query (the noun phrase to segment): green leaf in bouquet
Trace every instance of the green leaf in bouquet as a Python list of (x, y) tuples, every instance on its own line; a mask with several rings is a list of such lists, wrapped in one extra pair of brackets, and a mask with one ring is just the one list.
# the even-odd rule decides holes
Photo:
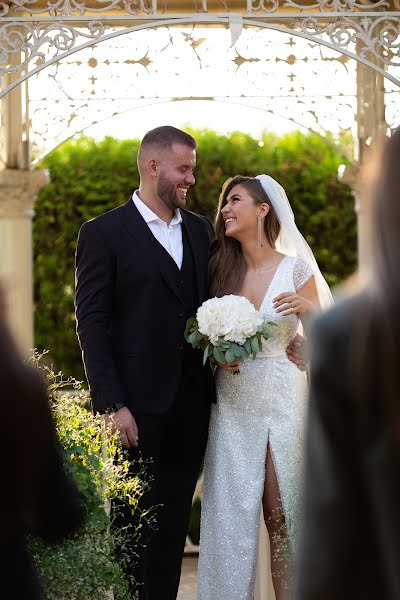
[(209, 344), (208, 340), (209, 339), (202, 335), (199, 341), (198, 348), (204, 351), (208, 345)]
[(263, 324), (259, 331), (266, 341), (267, 340), (270, 338), (271, 334), (271, 327), (276, 327), (277, 325), (277, 323), (271, 322), (267, 322)]
[[(206, 348), (204, 349), (203, 358), (203, 365), (205, 365), (208, 358), (210, 354), (210, 350), (211, 344), (207, 344)], [(211, 351), (212, 353), (212, 348)]]
[(208, 340), (206, 337), (201, 334), (196, 332), (196, 348), (200, 348), (204, 349), (205, 345), (207, 344)]
[(192, 346), (196, 343), (197, 337), (197, 335), (194, 331), (187, 336), (185, 336), (188, 343), (192, 345)]
[(213, 349), (213, 356), (216, 362), (219, 363), (225, 363), (225, 355), (223, 351), (219, 346), (215, 346)]
[(196, 331), (191, 332), (187, 338), (186, 338), (189, 344), (190, 344), (195, 348), (200, 348), (203, 336)]
[(259, 342), (256, 336), (254, 336), (251, 338), (251, 344), (252, 352), (254, 356), (260, 351), (260, 347)]
[(222, 337), (220, 337), (218, 341), (219, 345), (220, 346), (226, 350), (227, 349), (230, 347), (231, 342), (230, 342), (226, 340)]
[(245, 340), (244, 347), (245, 351), (246, 349), (247, 355), (248, 355), (252, 353), (251, 339), (249, 338)]
[(247, 351), (245, 347), (243, 347), (243, 359), (244, 359), (248, 358), (251, 353), (251, 348), (249, 353), (248, 351)]
[(187, 320), (187, 321), (184, 334), (185, 339), (187, 339), (192, 330), (196, 330), (197, 332), (197, 322), (196, 317), (192, 317)]
[(241, 359), (243, 360), (247, 358), (249, 355), (249, 354), (244, 347), (241, 347), (242, 355)]
[(240, 346), (240, 345), (236, 343), (232, 343), (230, 348), (233, 353), (234, 353), (235, 357), (241, 360), (247, 357), (247, 353), (243, 346)]
[(228, 349), (225, 353), (225, 361), (228, 363), (230, 363), (234, 361), (235, 359), (235, 357), (231, 349)]

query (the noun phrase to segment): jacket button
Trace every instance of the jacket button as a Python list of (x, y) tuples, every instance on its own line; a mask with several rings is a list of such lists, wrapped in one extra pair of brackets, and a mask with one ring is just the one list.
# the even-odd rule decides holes
[(184, 314), (185, 313), (182, 312), (178, 313), (178, 317), (181, 318), (185, 317), (184, 316)]
[(178, 344), (177, 347), (178, 350), (183, 350), (183, 344)]

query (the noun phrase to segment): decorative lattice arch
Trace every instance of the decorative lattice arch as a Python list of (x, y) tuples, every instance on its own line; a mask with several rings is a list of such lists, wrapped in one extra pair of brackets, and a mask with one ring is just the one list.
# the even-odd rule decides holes
[[(182, 26), (190, 23), (229, 26), (234, 40), (239, 36), (242, 26), (266, 27), (295, 35), (336, 50), (366, 64), (392, 81), (395, 85), (400, 85), (400, 0), (357, 1), (353, 0), (326, 0), (298, 2), (291, 0), (247, 0), (247, 4), (236, 0), (179, 2), (171, 0), (97, 0), (81, 3), (76, 0), (48, 0), (47, 4), (42, 0), (3, 0), (0, 4), (0, 76), (10, 73), (18, 75), (0, 91), (0, 97), (34, 73), (67, 56), (94, 43), (127, 33), (157, 26)], [(186, 8), (188, 12), (176, 13), (176, 6)]]
[[(396, 107), (397, 93), (400, 87), (400, 0), (357, 1), (353, 0), (328, 0), (297, 2), (290, 0), (195, 0), (191, 1), (145, 0), (96, 0), (89, 2), (70, 0), (8, 0), (0, 3), (0, 99), (28, 79), (38, 78), (37, 87), (46, 89), (39, 77), (42, 72), (56, 67), (60, 86), (65, 88), (66, 80), (61, 78), (59, 65), (68, 64), (82, 65), (82, 57), (90, 49), (106, 46), (112, 62), (112, 45), (117, 46), (122, 35), (126, 45), (156, 29), (166, 31), (171, 41), (179, 27), (186, 36), (186, 47), (200, 61), (208, 61), (199, 45), (203, 40), (188, 28), (193, 25), (200, 33), (205, 26), (229, 29), (232, 45), (235, 41), (236, 56), (226, 57), (224, 66), (213, 55), (214, 68), (220, 68), (221, 73), (229, 72), (229, 60), (235, 67), (236, 83), (242, 71), (249, 73), (251, 63), (265, 64), (264, 75), (269, 67), (267, 58), (249, 54), (245, 57), (240, 49), (241, 38), (252, 27), (253, 38), (263, 36), (264, 42), (280, 65), (299, 63), (297, 49), (282, 58), (275, 50), (277, 36), (288, 37), (294, 45), (307, 44), (307, 56), (317, 49), (326, 63), (334, 61), (348, 69), (351, 59), (372, 69), (382, 79), (376, 84), (384, 87), (388, 106), (386, 119), (391, 126), (399, 119)], [(115, 100), (113, 110), (93, 101), (93, 96), (101, 97), (94, 88), (90, 91), (91, 97), (82, 96), (69, 104), (58, 97), (54, 98), (52, 129), (59, 132), (51, 140), (46, 138), (46, 126), (37, 119), (41, 111), (50, 119), (48, 108), (50, 99), (39, 99), (29, 86), (31, 134), (37, 147), (36, 156), (41, 157), (63, 140), (94, 123), (119, 113), (139, 108), (151, 102), (169, 102), (186, 98), (208, 99), (244, 105), (244, 96), (248, 105), (284, 117), (324, 135), (326, 128), (323, 124), (325, 117), (315, 105), (315, 97), (307, 93), (296, 93), (296, 83), (284, 97), (285, 83), (280, 84), (282, 94), (261, 94), (260, 90), (232, 93), (226, 90), (219, 94), (210, 89), (207, 93), (176, 94), (170, 93), (138, 94)], [(335, 90), (330, 83), (322, 94), (324, 101), (323, 112), (337, 115), (342, 129), (350, 129), (344, 121), (363, 111), (365, 103), (357, 101), (357, 92)], [(155, 60), (144, 53), (131, 62), (141, 67), (144, 77), (156, 78), (160, 75), (154, 67)], [(92, 55), (90, 69), (100, 62)], [(174, 44), (167, 41), (163, 51)], [(357, 80), (353, 65), (352, 81)], [(293, 70), (286, 77), (297, 77)], [(95, 120), (88, 115), (98, 112)], [(334, 74), (331, 79), (332, 84), (337, 80)], [(100, 78), (93, 73), (92, 80)], [(160, 47), (153, 51), (161, 54)], [(286, 76), (281, 68), (281, 78)], [(321, 72), (314, 74), (321, 79)]]

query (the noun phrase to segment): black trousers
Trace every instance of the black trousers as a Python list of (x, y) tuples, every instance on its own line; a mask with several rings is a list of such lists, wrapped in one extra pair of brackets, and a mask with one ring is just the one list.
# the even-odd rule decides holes
[[(139, 445), (137, 449), (131, 449), (127, 451), (129, 458), (132, 462), (133, 473), (137, 472), (137, 460), (141, 457), (146, 461), (150, 459), (146, 469), (153, 479), (149, 490), (143, 496), (139, 505), (142, 511), (153, 507), (156, 523), (155, 529), (146, 525), (146, 518), (140, 520), (140, 538), (138, 542), (132, 541), (131, 553), (135, 555), (135, 566), (127, 576), (133, 576), (139, 585), (139, 600), (175, 600), (178, 591), (181, 569), (181, 565), (191, 508), (193, 495), (205, 450), (207, 439), (210, 410), (210, 405), (204, 384), (186, 379), (179, 390), (174, 404), (165, 414), (157, 415), (135, 414), (139, 435)], [(138, 525), (138, 521), (132, 523), (132, 517), (118, 505), (114, 522), (116, 526)]]

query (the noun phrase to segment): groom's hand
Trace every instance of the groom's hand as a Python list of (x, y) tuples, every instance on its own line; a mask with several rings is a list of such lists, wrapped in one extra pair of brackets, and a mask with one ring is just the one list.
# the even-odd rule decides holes
[(307, 367), (305, 352), (305, 343), (304, 339), (301, 335), (297, 334), (293, 341), (291, 343), (286, 349), (286, 353), (289, 360), (295, 364), (300, 371), (305, 371)]
[(128, 408), (124, 406), (118, 410), (112, 415), (105, 415), (105, 422), (106, 430), (111, 424), (111, 430), (114, 432), (119, 432), (122, 445), (126, 448), (137, 447), (139, 439), (138, 436), (138, 428), (135, 420), (132, 414)]

